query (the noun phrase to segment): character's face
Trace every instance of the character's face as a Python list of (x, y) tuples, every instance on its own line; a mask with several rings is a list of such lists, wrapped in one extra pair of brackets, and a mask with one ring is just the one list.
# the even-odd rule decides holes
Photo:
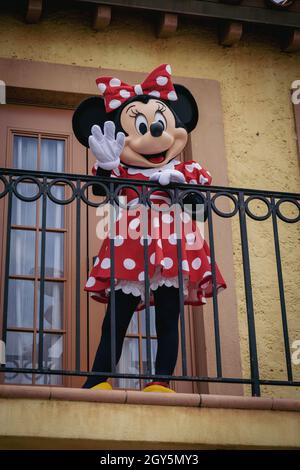
[(150, 99), (147, 104), (139, 101), (134, 101), (125, 106), (121, 113), (120, 120), (121, 126), (128, 135), (125, 140), (125, 145), (121, 157), (121, 161), (127, 165), (147, 168), (151, 168), (163, 166), (179, 154), (184, 148), (187, 142), (188, 134), (184, 128), (180, 127), (175, 128), (175, 118), (172, 112), (166, 104), (157, 99)]

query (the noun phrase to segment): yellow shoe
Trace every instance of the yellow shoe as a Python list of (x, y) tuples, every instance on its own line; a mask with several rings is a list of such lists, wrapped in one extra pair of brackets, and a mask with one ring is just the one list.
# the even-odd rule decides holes
[(155, 392), (172, 393), (176, 393), (176, 392), (165, 385), (164, 383), (160, 382), (152, 382), (150, 383), (144, 387), (143, 391), (146, 392)]
[(92, 387), (91, 386), (91, 390), (111, 390), (113, 389), (110, 383), (106, 382), (102, 382), (98, 384)]

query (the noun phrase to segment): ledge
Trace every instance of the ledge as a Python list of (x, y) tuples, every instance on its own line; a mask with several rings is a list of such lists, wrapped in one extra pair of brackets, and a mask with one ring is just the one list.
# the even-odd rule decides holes
[(0, 385), (0, 449), (144, 449), (262, 449), (300, 449), (300, 400), (222, 396), (211, 395), (150, 393), (130, 391), (97, 391), (51, 387), (40, 387)]
[(190, 394), (180, 393), (176, 394), (160, 393), (155, 393), (136, 391), (115, 390), (109, 391), (99, 390), (95, 391), (86, 389), (42, 386), (0, 385), (0, 398), (17, 398), (34, 399), (57, 400), (106, 403), (149, 405), (212, 408), (255, 410), (293, 411), (300, 412), (300, 399), (252, 397), (198, 394)]

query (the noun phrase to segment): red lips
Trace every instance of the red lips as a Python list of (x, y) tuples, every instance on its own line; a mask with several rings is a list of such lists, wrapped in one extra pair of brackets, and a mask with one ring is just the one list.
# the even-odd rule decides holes
[(161, 155), (153, 156), (146, 158), (152, 163), (162, 163), (165, 159), (165, 155), (161, 154)]

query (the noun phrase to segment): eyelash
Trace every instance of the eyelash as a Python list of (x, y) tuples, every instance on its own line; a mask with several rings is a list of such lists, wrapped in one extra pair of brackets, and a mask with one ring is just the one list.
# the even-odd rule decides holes
[[(134, 109), (132, 109), (131, 112), (133, 114), (129, 114), (130, 117), (134, 118), (140, 114), (141, 114), (138, 110)], [(161, 105), (158, 105), (156, 112), (159, 111), (163, 113), (166, 111), (166, 108)]]
[(131, 112), (132, 113), (134, 114), (129, 114), (130, 117), (134, 118), (140, 114), (141, 114), (138, 110), (134, 109), (132, 109)]
[(158, 107), (156, 111), (156, 112), (159, 111), (163, 113), (166, 111), (166, 108), (161, 105), (158, 105)]

